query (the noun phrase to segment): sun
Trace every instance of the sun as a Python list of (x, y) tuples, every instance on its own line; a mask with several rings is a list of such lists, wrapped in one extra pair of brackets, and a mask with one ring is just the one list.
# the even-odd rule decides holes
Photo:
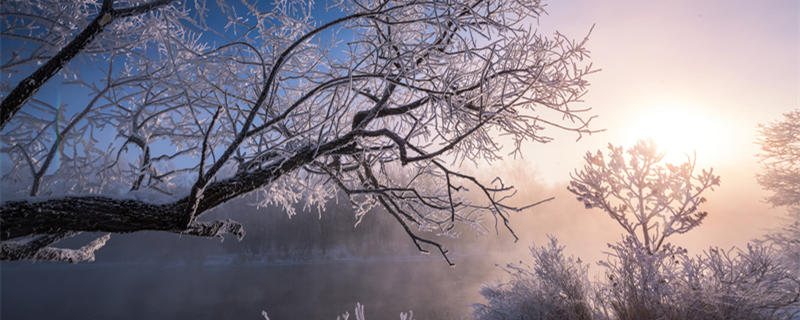
[(686, 161), (687, 157), (692, 157), (696, 154), (698, 159), (707, 162), (723, 159), (730, 149), (730, 138), (727, 134), (727, 128), (721, 118), (698, 106), (674, 103), (666, 103), (661, 105), (640, 109), (639, 114), (634, 116), (632, 123), (625, 135), (628, 144), (632, 144), (641, 139), (653, 139), (661, 151), (666, 153), (665, 160), (672, 163)]

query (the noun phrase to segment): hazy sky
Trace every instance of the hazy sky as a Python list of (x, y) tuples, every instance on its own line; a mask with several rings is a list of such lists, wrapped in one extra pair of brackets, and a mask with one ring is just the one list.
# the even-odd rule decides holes
[[(537, 154), (528, 161), (535, 164), (541, 176), (552, 182), (565, 180), (567, 172), (578, 164), (584, 151), (601, 147), (610, 142), (617, 144), (635, 141), (638, 127), (672, 128), (679, 137), (697, 136), (695, 141), (687, 141), (687, 145), (698, 148), (698, 162), (716, 167), (731, 166), (752, 168), (757, 147), (754, 143), (756, 124), (780, 118), (781, 114), (800, 106), (800, 1), (595, 1), (567, 0), (546, 2), (549, 14), (541, 18), (540, 31), (558, 30), (574, 38), (582, 38), (594, 23), (595, 27), (587, 46), (592, 52), (592, 63), (603, 70), (589, 77), (591, 84), (585, 103), (599, 116), (595, 125), (608, 131), (572, 144), (574, 137), (569, 135), (551, 145), (530, 147), (530, 153)], [(685, 114), (690, 127), (661, 116), (672, 111), (677, 115)]]
[[(605, 241), (613, 241), (616, 237), (586, 237), (587, 232), (600, 232), (614, 227), (597, 209), (589, 213), (567, 193), (561, 191), (572, 170), (581, 166), (585, 151), (603, 148), (609, 143), (628, 144), (648, 134), (676, 150), (685, 146), (687, 153), (696, 148), (698, 164), (704, 168), (713, 167), (722, 178), (722, 186), (708, 195), (710, 201), (705, 207), (710, 213), (703, 226), (677, 240), (703, 247), (710, 245), (739, 245), (775, 226), (781, 210), (771, 208), (762, 201), (766, 193), (759, 188), (754, 177), (759, 168), (755, 156), (759, 149), (755, 143), (757, 124), (779, 119), (782, 114), (800, 105), (800, 1), (612, 1), (566, 0), (547, 2), (549, 15), (541, 17), (539, 30), (545, 32), (556, 30), (579, 40), (596, 24), (587, 46), (592, 51), (592, 63), (603, 70), (589, 77), (591, 84), (585, 103), (600, 117), (594, 121), (595, 128), (608, 131), (574, 142), (576, 135), (550, 132), (559, 139), (547, 145), (532, 144), (525, 147), (526, 159), (506, 161), (508, 171), (519, 187), (536, 178), (552, 186), (559, 199), (527, 214), (534, 218), (529, 224), (538, 231), (529, 233), (533, 239), (542, 239), (544, 232), (552, 232), (565, 239), (568, 246), (583, 247), (588, 251), (603, 250)], [(536, 189), (524, 194), (537, 194)]]

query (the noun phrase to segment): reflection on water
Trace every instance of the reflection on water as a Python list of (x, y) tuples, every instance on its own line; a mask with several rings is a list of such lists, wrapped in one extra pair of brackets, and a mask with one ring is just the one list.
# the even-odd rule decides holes
[(222, 257), (210, 258), (206, 260), (159, 265), (152, 263), (101, 263), (72, 265), (45, 263), (0, 263), (2, 295), (1, 319), (172, 319), (259, 319), (261, 310), (266, 310), (272, 319), (335, 319), (337, 315), (352, 309), (358, 300), (365, 305), (366, 317), (373, 319), (397, 319), (400, 312), (412, 309), (418, 319), (459, 319), (470, 315), (470, 304), (479, 301), (478, 288), (494, 268), (479, 262), (477, 257), (461, 257), (457, 268), (448, 268), (437, 255), (405, 258), (386, 258), (308, 262), (300, 264), (230, 263)]

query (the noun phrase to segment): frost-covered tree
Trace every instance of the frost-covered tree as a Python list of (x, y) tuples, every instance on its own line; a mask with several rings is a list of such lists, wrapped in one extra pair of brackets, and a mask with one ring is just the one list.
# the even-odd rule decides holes
[[(556, 128), (580, 135), (590, 133), (588, 110), (574, 108), (586, 90), (585, 76), (593, 71), (583, 41), (573, 41), (558, 33), (548, 38), (530, 28), (544, 10), (540, 1), (420, 1), (416, 0), (340, 1), (323, 10), (303, 1), (277, 1), (273, 3), (138, 0), (96, 1), (4, 1), (2, 16), (2, 112), (2, 151), (5, 161), (0, 222), (3, 259), (43, 258), (42, 250), (62, 250), (52, 259), (89, 260), (107, 237), (75, 251), (50, 247), (54, 242), (81, 232), (129, 232), (155, 230), (202, 236), (217, 236), (226, 232), (243, 236), (242, 226), (232, 221), (202, 221), (200, 216), (230, 200), (254, 193), (260, 205), (279, 205), (292, 215), (296, 203), (319, 210), (339, 192), (347, 195), (359, 218), (377, 207), (395, 219), (421, 251), (431, 247), (445, 254), (445, 249), (430, 236), (454, 236), (457, 224), (480, 226), (484, 217), (492, 217), (510, 231), (508, 214), (528, 207), (509, 204), (514, 189), (498, 179), (484, 182), (458, 168), (462, 161), (495, 161), (509, 152), (518, 153), (523, 141), (549, 142), (542, 129)], [(86, 99), (73, 98), (65, 92), (86, 94)], [(504, 136), (511, 143), (501, 143), (497, 137)]]
[(583, 169), (572, 174), (568, 190), (577, 196), (578, 201), (583, 202), (587, 209), (598, 208), (604, 211), (621, 226), (637, 245), (651, 254), (660, 250), (665, 243), (665, 239), (671, 235), (684, 233), (699, 225), (708, 213), (699, 209), (699, 205), (706, 201), (701, 193), (720, 184), (720, 177), (713, 174), (713, 170), (703, 170), (695, 176), (695, 163), (693, 159), (677, 165), (662, 162), (664, 154), (659, 152), (655, 143), (651, 140), (641, 140), (624, 153), (622, 148), (609, 144), (607, 156), (599, 150), (595, 153), (588, 152), (585, 156), (586, 163)]
[(796, 315), (800, 284), (791, 264), (784, 260), (775, 248), (767, 244), (749, 244), (746, 250), (724, 250), (712, 247), (702, 255), (693, 258), (683, 249), (665, 241), (670, 235), (688, 232), (700, 224), (707, 214), (698, 208), (705, 200), (702, 193), (719, 185), (721, 179), (708, 169), (695, 174), (695, 164), (693, 159), (677, 165), (662, 163), (663, 158), (653, 141), (640, 141), (624, 154), (622, 148), (609, 145), (608, 159), (599, 151), (595, 154), (587, 153), (585, 169), (574, 174), (568, 188), (589, 208), (601, 208), (626, 231), (623, 241), (609, 244), (608, 259), (599, 263), (605, 270), (605, 278), (597, 285), (596, 304), (603, 309), (599, 314), (618, 319), (790, 319)]
[(789, 262), (794, 264), (797, 274), (800, 275), (800, 108), (784, 114), (783, 120), (760, 125), (760, 135), (758, 142), (761, 146), (762, 152), (758, 155), (763, 167), (763, 172), (757, 176), (758, 181), (764, 188), (774, 193), (766, 200), (774, 206), (784, 206), (788, 208), (788, 217), (780, 230), (767, 236), (768, 240), (781, 248)]

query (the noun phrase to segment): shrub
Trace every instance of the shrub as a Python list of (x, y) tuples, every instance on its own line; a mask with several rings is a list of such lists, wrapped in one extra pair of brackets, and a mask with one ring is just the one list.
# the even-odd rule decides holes
[(577, 258), (564, 256), (563, 251), (564, 247), (559, 245), (556, 238), (550, 237), (549, 246), (535, 247), (530, 248), (535, 263), (531, 266), (523, 264), (509, 264), (505, 270), (511, 277), (510, 282), (483, 286), (480, 292), (482, 296), (488, 300), (487, 304), (473, 304), (475, 318), (481, 320), (522, 319), (593, 319), (593, 315), (590, 300), (587, 295), (590, 291), (587, 273), (588, 267)]

